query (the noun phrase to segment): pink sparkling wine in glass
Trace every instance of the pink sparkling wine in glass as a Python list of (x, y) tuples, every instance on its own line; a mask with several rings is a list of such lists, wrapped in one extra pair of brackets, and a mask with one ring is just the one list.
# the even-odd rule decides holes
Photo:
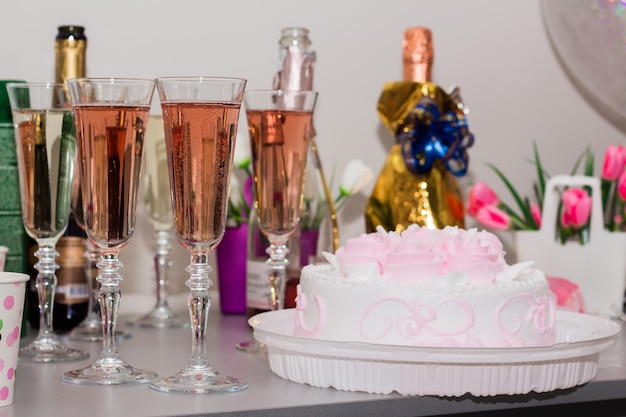
[(162, 103), (164, 124), (171, 127), (165, 130), (166, 143), (172, 151), (170, 163), (170, 178), (174, 216), (174, 227), (180, 240), (188, 249), (194, 246), (206, 246), (212, 250), (219, 242), (225, 231), (226, 216), (230, 175), (233, 162), (236, 130), (240, 107), (239, 103), (194, 102), (182, 103)]
[(88, 234), (100, 247), (121, 247), (130, 239), (135, 227), (137, 199), (143, 151), (145, 130), (149, 113), (149, 106), (108, 106), (95, 105), (91, 106), (75, 106), (78, 142), (83, 144), (80, 149), (82, 177), (91, 181), (82, 186), (85, 227)]
[(298, 224), (303, 196), (305, 166), (311, 134), (312, 112), (308, 111), (273, 110), (247, 110), (247, 116), (253, 153), (252, 157), (255, 175), (256, 206), (260, 229), (269, 236), (273, 235), (287, 237), (294, 232)]

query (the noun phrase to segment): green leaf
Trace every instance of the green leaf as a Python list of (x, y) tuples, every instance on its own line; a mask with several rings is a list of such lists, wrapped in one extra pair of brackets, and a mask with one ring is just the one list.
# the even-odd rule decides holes
[[(585, 160), (585, 172), (588, 166), (589, 162), (588, 160), (589, 158), (590, 149), (588, 148), (584, 151), (583, 151), (577, 159), (570, 174), (572, 176), (576, 175), (576, 173), (578, 170), (584, 158)], [(593, 162), (593, 161), (591, 161), (591, 166), (593, 172)], [(592, 171), (591, 175), (593, 175)], [(587, 175), (589, 174), (584, 173)]]
[(543, 207), (543, 201), (545, 193), (545, 183), (546, 183), (544, 175), (544, 170), (542, 166), (536, 141), (533, 141), (533, 149), (535, 161), (536, 171), (537, 169), (537, 176), (539, 185), (539, 189), (536, 191), (538, 203), (540, 207)]
[(592, 177), (594, 174), (594, 157), (593, 153), (590, 148), (591, 147), (587, 147), (585, 154), (585, 162), (584, 175), (587, 176)]
[(517, 204), (527, 224), (533, 224), (534, 222), (532, 215), (528, 206), (526, 206), (524, 202), (511, 183), (508, 179), (497, 167), (490, 163), (486, 163), (499, 177), (504, 183), (513, 197)]
[(512, 225), (513, 225), (512, 230), (535, 230), (538, 228), (533, 224), (529, 224), (513, 210), (506, 204), (502, 202), (497, 206), (510, 216)]

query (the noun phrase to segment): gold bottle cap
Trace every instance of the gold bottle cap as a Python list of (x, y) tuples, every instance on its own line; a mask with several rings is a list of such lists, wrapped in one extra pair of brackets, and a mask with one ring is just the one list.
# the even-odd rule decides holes
[(432, 82), (432, 67), (434, 59), (434, 50), (431, 30), (424, 27), (412, 27), (405, 30), (403, 40), (403, 55), (404, 77), (404, 81), (425, 82)]

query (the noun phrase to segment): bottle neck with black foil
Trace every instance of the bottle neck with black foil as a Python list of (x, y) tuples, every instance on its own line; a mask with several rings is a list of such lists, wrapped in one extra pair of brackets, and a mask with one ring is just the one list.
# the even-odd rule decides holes
[(60, 83), (64, 83), (71, 78), (80, 78), (86, 76), (86, 57), (87, 39), (85, 33), (84, 27), (69, 25), (67, 26), (60, 26), (55, 41), (55, 82)]

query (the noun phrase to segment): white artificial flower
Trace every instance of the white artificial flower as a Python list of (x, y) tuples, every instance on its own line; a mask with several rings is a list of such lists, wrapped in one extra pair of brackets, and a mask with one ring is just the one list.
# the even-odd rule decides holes
[(361, 191), (373, 178), (373, 172), (371, 168), (366, 165), (360, 159), (354, 159), (349, 161), (344, 170), (339, 188), (341, 196), (349, 197)]

